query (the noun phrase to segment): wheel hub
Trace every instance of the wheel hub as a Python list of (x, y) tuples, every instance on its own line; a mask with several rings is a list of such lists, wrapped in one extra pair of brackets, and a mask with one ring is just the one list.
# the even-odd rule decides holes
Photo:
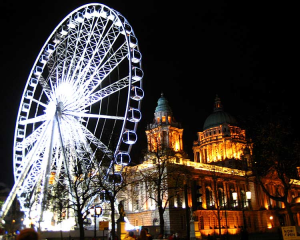
[(57, 106), (56, 107), (56, 112), (59, 118), (60, 117), (61, 119), (63, 108), (63, 103), (62, 102), (58, 102)]

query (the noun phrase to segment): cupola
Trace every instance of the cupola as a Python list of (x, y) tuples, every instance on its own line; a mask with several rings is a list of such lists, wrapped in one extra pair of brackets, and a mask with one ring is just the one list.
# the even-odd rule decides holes
[(215, 99), (214, 110), (214, 112), (210, 115), (207, 118), (204, 123), (203, 130), (207, 130), (207, 129), (222, 125), (223, 124), (227, 123), (227, 124), (236, 126), (237, 124), (237, 122), (235, 118), (231, 115), (223, 110), (223, 107), (220, 99), (217, 94)]
[(158, 100), (156, 109), (154, 114), (155, 118), (154, 122), (159, 125), (162, 124), (171, 124), (172, 122), (172, 118), (173, 114), (168, 102), (168, 100), (164, 97), (163, 93), (161, 93), (161, 97)]

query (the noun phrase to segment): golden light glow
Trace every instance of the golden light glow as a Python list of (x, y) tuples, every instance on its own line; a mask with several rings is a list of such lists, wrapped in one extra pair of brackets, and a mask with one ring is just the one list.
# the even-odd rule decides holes
[(237, 232), (237, 229), (228, 229), (228, 233), (231, 235), (237, 234), (238, 230)]
[(51, 172), (51, 174), (49, 178), (49, 184), (51, 184), (51, 186), (54, 182), (55, 176), (55, 172)]
[(267, 203), (264, 204), (265, 209), (269, 209), (269, 207)]
[(145, 210), (149, 209), (148, 208), (146, 201), (143, 205), (143, 209)]
[(272, 228), (272, 224), (270, 223), (268, 223), (267, 228), (270, 229)]
[(174, 150), (177, 151), (181, 148), (180, 147), (179, 141), (177, 141), (175, 142), (175, 146)]

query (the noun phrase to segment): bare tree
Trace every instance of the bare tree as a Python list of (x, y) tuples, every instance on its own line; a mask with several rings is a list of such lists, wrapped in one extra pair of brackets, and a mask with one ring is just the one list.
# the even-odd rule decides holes
[[(97, 181), (97, 185), (99, 190), (98, 194), (100, 195), (100, 199), (109, 203), (111, 212), (110, 213), (112, 227), (111, 230), (111, 235), (112, 239), (115, 239), (115, 235), (116, 229), (115, 230), (116, 217), (116, 213), (119, 213), (119, 217), (118, 221), (124, 221), (125, 212), (122, 206), (121, 207), (123, 198), (126, 194), (124, 194), (128, 188), (129, 185), (135, 180), (134, 176), (135, 172), (132, 168), (124, 168), (120, 166), (114, 164), (112, 165), (102, 164), (102, 166), (98, 168)], [(116, 209), (115, 203), (119, 201), (118, 209)]]
[[(258, 122), (253, 129), (253, 140), (254, 144), (253, 157), (253, 165), (252, 169), (258, 182), (268, 197), (276, 201), (283, 202), (287, 211), (291, 225), (295, 225), (295, 220), (294, 220), (290, 202), (288, 196), (296, 178), (298, 178), (297, 169), (300, 165), (299, 150), (299, 140), (291, 126), (291, 119), (283, 114), (264, 114), (262, 118), (259, 118)], [(275, 186), (276, 191), (272, 192), (267, 186), (267, 184), (271, 184)]]
[(149, 199), (153, 199), (157, 206), (159, 215), (160, 225), (160, 233), (164, 234), (164, 227), (165, 227), (163, 214), (168, 206), (169, 206), (170, 200), (175, 198), (180, 192), (184, 193), (184, 184), (188, 172), (187, 167), (175, 163), (184, 156), (184, 153), (178, 153), (174, 152), (171, 148), (167, 148), (162, 145), (157, 147), (156, 146), (156, 151), (148, 152), (146, 155), (146, 161), (152, 162), (152, 167), (147, 169), (142, 169), (139, 171), (140, 177), (140, 182), (144, 183), (148, 192), (147, 197)]
[(88, 213), (89, 208), (88, 208), (92, 198), (95, 196), (98, 191), (98, 188), (96, 184), (96, 179), (98, 179), (96, 174), (95, 167), (90, 164), (86, 164), (85, 162), (78, 162), (76, 164), (57, 179), (57, 184), (56, 184), (49, 188), (48, 198), (52, 203), (53, 211), (56, 212), (58, 221), (63, 221), (65, 218), (72, 217), (73, 212), (74, 212), (78, 226), (79, 226), (80, 238), (82, 240), (84, 239), (84, 221)]

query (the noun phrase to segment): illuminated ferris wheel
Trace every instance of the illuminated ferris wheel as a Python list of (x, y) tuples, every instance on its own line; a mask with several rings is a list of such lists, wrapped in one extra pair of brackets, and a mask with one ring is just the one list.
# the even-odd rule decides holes
[[(137, 139), (136, 132), (137, 124), (141, 118), (140, 107), (143, 96), (142, 84), (143, 72), (141, 68), (141, 54), (138, 47), (138, 41), (130, 24), (120, 13), (102, 4), (87, 4), (76, 9), (62, 20), (49, 37), (40, 52), (29, 75), (21, 100), (16, 123), (14, 141), (14, 154), (13, 159), (15, 184), (9, 196), (2, 209), (1, 218), (5, 216), (16, 195), (21, 205), (21, 210), (26, 212), (28, 199), (38, 207), (37, 212), (42, 210), (41, 204), (45, 198), (44, 194), (49, 185), (59, 182), (59, 175), (78, 160), (84, 160), (86, 164), (91, 163), (96, 163), (96, 155), (106, 156), (111, 162), (110, 167), (115, 164), (126, 165), (130, 162), (130, 149)], [(97, 164), (101, 163), (98, 158)]]

